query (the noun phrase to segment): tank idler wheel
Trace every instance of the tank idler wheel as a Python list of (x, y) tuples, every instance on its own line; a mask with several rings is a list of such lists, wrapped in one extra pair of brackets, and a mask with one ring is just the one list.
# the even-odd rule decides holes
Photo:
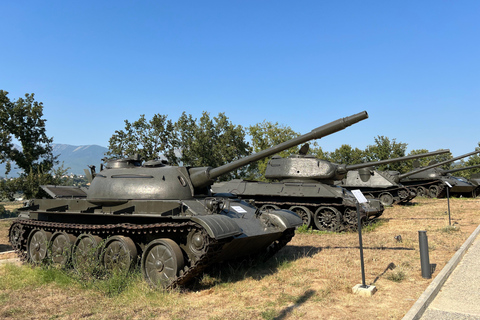
[(101, 256), (101, 260), (104, 267), (108, 270), (122, 273), (126, 273), (130, 270), (132, 266), (136, 264), (137, 258), (137, 249), (132, 239), (128, 237), (122, 236), (117, 235), (109, 238), (105, 241), (104, 249)]
[(429, 196), (430, 198), (434, 198), (438, 197), (439, 193), (439, 187), (436, 185), (431, 185), (429, 188)]
[(184, 258), (180, 248), (174, 240), (163, 238), (165, 239), (158, 239), (154, 240), (147, 245), (141, 257), (141, 268), (143, 275), (147, 282), (155, 287), (168, 287), (176, 280), (180, 272), (184, 267)]
[(266, 204), (262, 206), (261, 206), (259, 210), (261, 211), (274, 210), (279, 210), (280, 208), (278, 206), (270, 204)]
[(327, 231), (339, 231), (342, 223), (341, 214), (336, 208), (323, 206), (317, 209), (314, 215), (314, 223), (316, 227), (320, 230)]
[(427, 193), (427, 191), (425, 187), (421, 186), (420, 186), (418, 187), (417, 188), (417, 196), (420, 197), (426, 197)]
[(309, 227), (312, 225), (312, 213), (307, 207), (301, 206), (293, 206), (289, 208), (289, 210), (294, 212), (295, 213), (302, 219), (303, 223), (304, 226)]
[(51, 258), (53, 263), (64, 266), (68, 262), (71, 257), (72, 247), (75, 242), (76, 238), (74, 235), (63, 232), (55, 232), (52, 236), (50, 241), (51, 245)]
[(74, 269), (80, 272), (85, 272), (91, 269), (96, 266), (98, 262), (101, 249), (102, 239), (101, 237), (92, 235), (92, 234), (85, 233), (78, 236), (74, 244), (72, 252), (72, 262)]
[(29, 235), (27, 242), (27, 258), (29, 262), (36, 264), (40, 264), (47, 256), (49, 242), (52, 234), (50, 232), (46, 232), (42, 229), (34, 229)]
[(22, 245), (23, 234), (24, 232), (23, 225), (17, 222), (17, 223), (12, 224), (9, 231), (9, 240), (14, 250), (20, 250)]
[(394, 203), (394, 199), (392, 195), (388, 192), (384, 192), (379, 195), (379, 199), (381, 203), (385, 206), (390, 206)]

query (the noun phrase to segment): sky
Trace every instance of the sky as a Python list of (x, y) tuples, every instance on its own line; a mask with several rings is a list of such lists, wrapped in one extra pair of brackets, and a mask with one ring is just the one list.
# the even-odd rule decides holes
[(455, 157), (472, 151), (479, 145), (480, 99), (480, 1), (321, 1), (247, 1), (95, 1), (1, 1), (0, 90), (8, 91), (11, 101), (33, 92), (36, 100), (43, 103), (47, 134), (59, 144), (108, 146), (108, 139), (118, 130), (124, 129), (124, 120), (135, 121), (143, 114), (150, 120), (157, 112), (176, 122), (183, 111), (199, 119), (205, 110), (212, 117), (223, 111), (233, 124), (249, 127), (265, 120), (287, 126), (302, 134), (327, 123), (366, 110), (370, 117), (342, 131), (317, 141), (324, 151), (332, 151), (344, 144), (361, 149), (374, 144), (374, 137), (384, 136), (407, 145), (407, 152), (416, 149), (435, 150), (449, 148)]

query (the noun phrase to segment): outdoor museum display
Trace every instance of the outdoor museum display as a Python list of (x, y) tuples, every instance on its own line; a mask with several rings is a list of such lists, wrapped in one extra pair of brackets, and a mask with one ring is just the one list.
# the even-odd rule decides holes
[(475, 151), (444, 161), (437, 163), (432, 163), (425, 167), (421, 168), (420, 167), (410, 172), (402, 174), (390, 171), (389, 173), (393, 175), (398, 175), (399, 182), (402, 184), (416, 190), (418, 196), (425, 196), (433, 198), (438, 197), (444, 197), (446, 194), (446, 181), (452, 186), (451, 192), (456, 193), (470, 193), (476, 188), (473, 184), (457, 179), (447, 174), (449, 170), (445, 170), (438, 167), (475, 154), (480, 153), (480, 151)]
[[(339, 119), (317, 128), (306, 134), (268, 149), (216, 168), (204, 167), (169, 166), (164, 161), (158, 160), (143, 162), (137, 157), (108, 160), (98, 173), (93, 166), (90, 172), (91, 183), (88, 189), (62, 186), (41, 186), (52, 198), (30, 199), (20, 211), (19, 217), (10, 227), (9, 240), (21, 258), (35, 264), (41, 264), (49, 260), (61, 265), (71, 263), (76, 270), (82, 270), (89, 259), (97, 259), (105, 268), (127, 273), (138, 261), (146, 282), (158, 287), (172, 287), (186, 284), (212, 263), (256, 255), (272, 256), (294, 237), (295, 228), (302, 224), (302, 219), (292, 211), (276, 208), (258, 209), (239, 198), (212, 194), (210, 188), (216, 178), (248, 164), (313, 139), (318, 139), (341, 130), (369, 117), (366, 111), (348, 117)], [(347, 193), (345, 189), (336, 187), (343, 199)]]
[[(407, 156), (359, 164), (349, 165), (341, 165), (331, 164), (332, 168), (336, 166), (336, 179), (335, 184), (349, 190), (358, 189), (362, 191), (367, 198), (376, 199), (380, 200), (384, 206), (389, 206), (395, 203), (405, 203), (410, 201), (415, 198), (416, 192), (399, 183), (398, 176), (391, 175), (386, 171), (375, 170), (375, 166), (397, 162), (421, 158), (451, 152), (447, 149), (427, 153)], [(409, 173), (411, 174), (417, 173), (416, 171)]]
[[(305, 144), (301, 149), (299, 154), (283, 158), (275, 155), (267, 164), (265, 176), (270, 182), (235, 179), (225, 182), (215, 183), (212, 187), (213, 192), (218, 194), (225, 193), (232, 193), (245, 199), (251, 200), (260, 210), (271, 209), (287, 209), (295, 212), (302, 217), (303, 224), (309, 227), (313, 225), (319, 230), (334, 231), (353, 230), (357, 228), (357, 219), (356, 200), (351, 191), (334, 184), (334, 180), (339, 179), (346, 173), (345, 166), (336, 164), (307, 155), (309, 145)], [(360, 210), (361, 218), (367, 221), (377, 218), (384, 212), (384, 206), (377, 200), (371, 199), (366, 203), (360, 204)]]

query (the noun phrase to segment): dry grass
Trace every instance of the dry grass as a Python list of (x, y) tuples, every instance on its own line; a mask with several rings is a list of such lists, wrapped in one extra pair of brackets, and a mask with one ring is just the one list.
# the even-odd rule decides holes
[[(434, 278), (478, 225), (480, 221), (479, 199), (451, 199), (452, 222), (456, 228), (448, 227), (447, 202), (442, 199), (420, 199), (415, 200), (413, 205), (388, 207), (382, 217), (383, 223), (372, 231), (363, 234), (366, 282), (375, 285), (379, 291), (373, 296), (368, 298), (352, 294), (352, 287), (361, 282), (361, 277), (357, 234), (299, 234), (270, 261), (253, 267), (235, 265), (209, 271), (188, 290), (168, 292), (150, 290), (142, 281), (134, 281), (122, 294), (107, 298), (101, 290), (85, 289), (74, 283), (66, 286), (53, 282), (40, 285), (27, 283), (19, 287), (12, 287), (9, 280), (0, 285), (0, 318), (11, 319), (76, 319), (80, 318), (109, 319), (279, 319), (400, 319), (414, 303), (432, 280), (422, 279), (418, 246), (418, 230), (426, 230), (430, 249), (430, 262), (437, 265)], [(21, 272), (31, 272), (30, 266), (14, 267), (0, 266), (0, 274), (3, 280)], [(0, 225), (0, 244), (6, 241), (3, 221)], [(402, 243), (395, 239), (396, 235), (401, 235)]]

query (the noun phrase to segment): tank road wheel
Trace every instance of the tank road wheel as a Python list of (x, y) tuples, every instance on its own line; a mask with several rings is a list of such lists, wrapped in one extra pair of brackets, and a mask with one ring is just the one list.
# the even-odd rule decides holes
[(439, 194), (439, 187), (436, 185), (431, 185), (429, 188), (428, 193), (429, 191), (429, 197), (434, 198), (436, 198)]
[(24, 232), (23, 225), (19, 223), (15, 223), (10, 227), (9, 234), (9, 240), (14, 250), (20, 250), (22, 245), (23, 234)]
[(346, 208), (344, 214), (343, 219), (345, 223), (349, 229), (356, 230), (358, 226), (358, 222), (357, 213), (356, 209), (350, 208)]
[(167, 287), (173, 283), (177, 278), (180, 270), (182, 270), (184, 266), (184, 260), (182, 252), (179, 246), (172, 239), (157, 239), (149, 243), (142, 254), (141, 263), (141, 269), (144, 277), (148, 283), (156, 287)]
[(203, 254), (205, 254), (206, 250), (208, 246), (208, 236), (206, 232), (202, 232), (202, 230), (198, 230), (194, 229), (194, 230), (190, 231), (187, 237), (187, 241), (186, 246), (182, 245), (182, 247), (187, 254), (189, 258), (192, 262), (192, 264), (199, 260)]
[(34, 229), (30, 234), (27, 241), (27, 257), (29, 261), (35, 264), (39, 264), (47, 257), (48, 247), (49, 241), (51, 237), (51, 232), (46, 232), (42, 229)]
[(384, 192), (379, 195), (379, 199), (381, 203), (385, 206), (391, 206), (393, 204), (394, 200), (393, 196), (388, 192)]
[(417, 196), (420, 197), (426, 197), (427, 195), (427, 189), (425, 187), (421, 186), (420, 186), (418, 187), (417, 188)]
[(260, 207), (260, 211), (275, 210), (279, 210), (280, 208), (278, 206), (270, 204), (266, 204)]
[(406, 189), (401, 189), (399, 190), (398, 191), (398, 195), (401, 201), (405, 201), (409, 196), (410, 194), (408, 190)]
[(102, 242), (102, 238), (89, 234), (80, 234), (77, 238), (74, 244), (72, 252), (72, 263), (75, 270), (82, 273), (92, 269), (98, 264), (99, 254), (101, 250), (100, 246)]
[(116, 271), (122, 273), (127, 273), (130, 269), (137, 261), (137, 250), (134, 242), (130, 238), (122, 236), (114, 236), (106, 240), (102, 254), (101, 259), (103, 266), (108, 270)]
[(69, 234), (65, 232), (57, 232), (53, 234), (50, 242), (51, 244), (51, 258), (53, 263), (64, 266), (67, 263), (71, 256), (71, 250), (76, 238), (74, 235)]
[(294, 212), (295, 213), (302, 219), (303, 223), (307, 228), (311, 226), (312, 222), (312, 212), (307, 208), (303, 206), (293, 206), (289, 208), (289, 210)]
[(316, 227), (320, 230), (327, 231), (336, 231), (340, 230), (341, 222), (341, 213), (336, 209), (332, 207), (319, 207), (316, 211), (314, 215), (314, 223)]

